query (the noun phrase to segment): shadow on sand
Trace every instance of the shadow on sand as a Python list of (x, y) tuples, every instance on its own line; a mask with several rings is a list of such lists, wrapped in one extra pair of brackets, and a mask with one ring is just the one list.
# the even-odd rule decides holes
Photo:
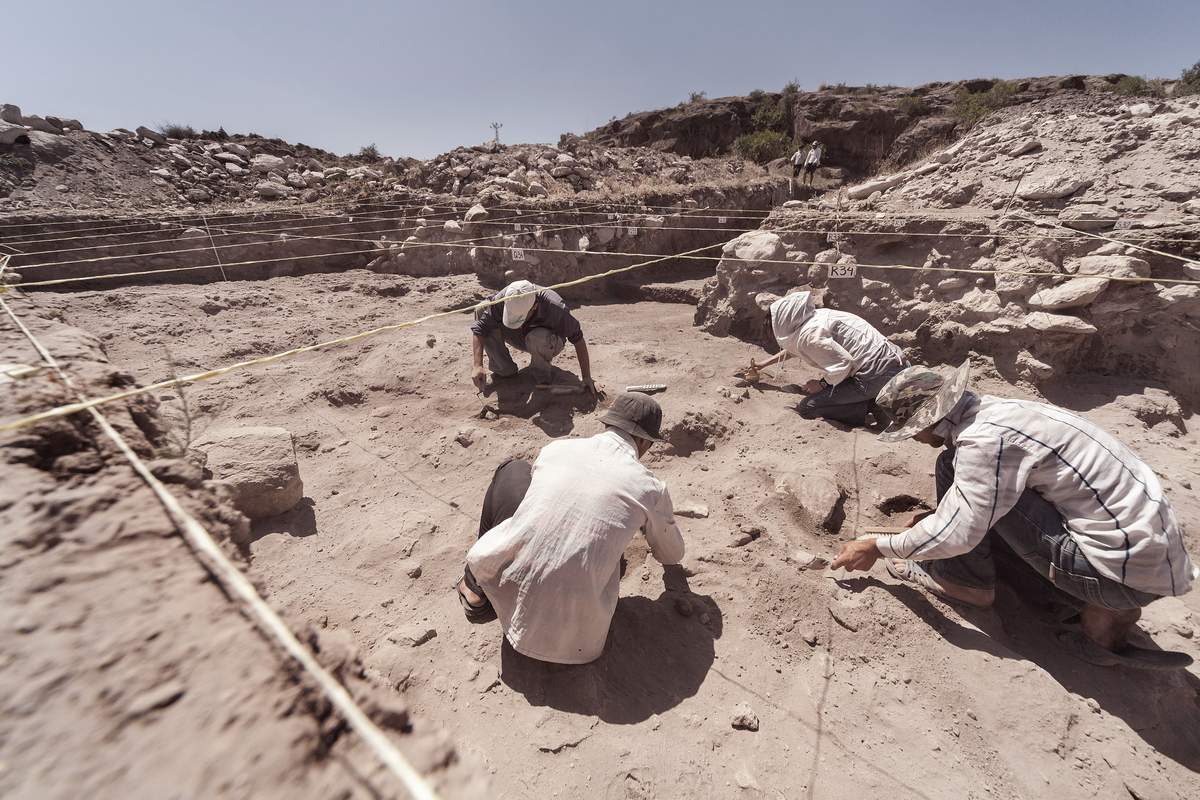
[[(697, 692), (714, 662), (714, 641), (722, 635), (722, 615), (713, 598), (692, 593), (680, 567), (664, 567), (664, 591), (656, 600), (638, 596), (620, 598), (602, 657), (586, 665), (547, 664), (519, 654), (504, 641), (501, 654), (501, 678), (506, 685), (524, 696), (532, 706), (546, 706), (566, 712), (594, 716), (611, 724), (633, 724), (670, 709)], [(676, 608), (677, 602), (686, 599), (693, 613), (684, 617)]]
[[(878, 587), (891, 594), (953, 646), (967, 650), (978, 650), (1003, 659), (1027, 660), (1039, 666), (1068, 692), (1094, 699), (1105, 712), (1119, 718), (1162, 755), (1193, 771), (1200, 771), (1200, 680), (1188, 671), (1154, 672), (1118, 667), (1098, 667), (1072, 656), (1055, 637), (1064, 628), (1052, 620), (1062, 617), (1063, 598), (1052, 586), (1041, 587), (1039, 576), (1027, 569), (1028, 577), (1010, 566), (1001, 572), (1005, 579), (998, 584), (996, 603), (990, 610), (955, 607), (962, 617), (979, 630), (963, 625), (943, 613), (923, 592), (910, 586), (885, 583), (871, 577), (853, 578), (838, 582), (855, 593)], [(1147, 635), (1139, 635), (1138, 645), (1153, 647)]]
[[(524, 369), (514, 376), (497, 380), (488, 401), (494, 403), (500, 414), (529, 419), (549, 436), (556, 437), (567, 435), (573, 430), (574, 418), (577, 413), (591, 413), (597, 409), (596, 398), (586, 393), (559, 395), (552, 394), (547, 390), (537, 388), (533, 377), (528, 369)], [(553, 384), (567, 386), (580, 386), (579, 377), (565, 370), (552, 368)]]

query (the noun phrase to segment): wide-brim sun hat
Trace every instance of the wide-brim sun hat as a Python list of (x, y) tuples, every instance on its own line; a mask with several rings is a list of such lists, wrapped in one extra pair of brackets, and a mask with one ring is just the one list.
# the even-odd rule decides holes
[(502, 322), (505, 327), (512, 329), (520, 328), (524, 324), (536, 301), (536, 293), (539, 287), (529, 281), (522, 280), (511, 283), (504, 291), (505, 296), (512, 295), (521, 295), (504, 301), (502, 315)]
[(969, 359), (945, 374), (924, 366), (909, 367), (896, 374), (880, 391), (874, 403), (891, 416), (890, 425), (876, 437), (882, 442), (895, 442), (910, 438), (940, 421), (952, 411), (966, 391), (969, 380)]
[(600, 420), (606, 424), (624, 431), (635, 437), (657, 442), (663, 442), (661, 435), (662, 408), (653, 398), (639, 392), (622, 392), (614, 400), (610, 407), (600, 416)]

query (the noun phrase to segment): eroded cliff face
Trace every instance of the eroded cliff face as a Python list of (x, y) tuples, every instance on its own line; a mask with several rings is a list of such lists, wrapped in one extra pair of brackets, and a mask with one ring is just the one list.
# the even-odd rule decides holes
[[(970, 127), (954, 106), (961, 92), (985, 95), (998, 81), (987, 79), (926, 84), (915, 88), (834, 86), (791, 94), (764, 92), (749, 96), (706, 99), (669, 108), (631, 114), (588, 133), (585, 138), (614, 147), (644, 146), (698, 158), (729, 153), (738, 137), (761, 127), (763, 109), (775, 108), (782, 100), (786, 107), (777, 129), (800, 141), (820, 140), (826, 147), (824, 164), (843, 169), (849, 178), (865, 177), (886, 164), (900, 165), (951, 141)], [(1005, 82), (1004, 105), (1020, 105), (1053, 97), (1103, 93), (1112, 88), (1123, 75), (1028, 78)]]

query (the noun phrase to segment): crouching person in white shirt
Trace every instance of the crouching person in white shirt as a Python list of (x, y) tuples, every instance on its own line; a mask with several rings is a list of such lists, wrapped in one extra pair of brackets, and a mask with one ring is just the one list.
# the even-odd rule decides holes
[(1088, 421), (1052, 405), (980, 395), (967, 391), (968, 361), (947, 377), (925, 367), (911, 367), (896, 375), (879, 393), (877, 401), (894, 421), (878, 438), (888, 442), (910, 438), (936, 448), (946, 447), (936, 462), (937, 509), (900, 534), (847, 542), (832, 566), (867, 570), (882, 556), (891, 575), (946, 599), (981, 607), (993, 605), (996, 574), (993, 551), (1004, 547), (1061, 591), (1060, 598), (1078, 610), (1078, 629), (1061, 630), (1058, 638), (1076, 654), (1093, 663), (1169, 670), (1190, 665), (1190, 656), (1136, 646), (1130, 639), (1144, 606), (1162, 597), (1186, 594), (1200, 574), (1184, 548), (1183, 531), (1155, 473), (1121, 442)]
[(684, 542), (676, 524), (668, 489), (639, 460), (660, 438), (662, 412), (657, 402), (644, 394), (622, 393), (601, 417), (605, 431), (592, 437), (558, 440), (545, 445), (532, 465), (520, 460), (508, 460), (497, 469), (484, 501), (479, 538), (467, 553), (465, 574), (457, 590), (468, 620), (484, 622), (498, 616), (509, 644), (519, 653), (544, 662), (581, 665), (601, 656), (618, 600), (622, 554), (637, 531), (643, 531), (654, 557), (664, 565), (678, 564), (684, 555)]

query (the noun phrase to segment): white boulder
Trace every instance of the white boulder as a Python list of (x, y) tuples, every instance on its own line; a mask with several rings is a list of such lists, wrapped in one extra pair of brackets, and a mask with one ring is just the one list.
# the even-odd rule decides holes
[(268, 174), (272, 172), (286, 173), (287, 169), (285, 160), (280, 157), (267, 154), (260, 154), (253, 157), (250, 162), (250, 167), (252, 171), (260, 173)]
[(1031, 307), (1048, 311), (1087, 306), (1099, 297), (1111, 282), (1107, 277), (1078, 277), (1069, 280), (1061, 284), (1035, 292), (1029, 299), (1028, 303)]
[(1030, 200), (1058, 199), (1071, 196), (1092, 185), (1093, 181), (1079, 176), (1076, 172), (1065, 167), (1060, 166), (1037, 170), (1029, 174), (1021, 184), (1018, 195), (1021, 199)]

